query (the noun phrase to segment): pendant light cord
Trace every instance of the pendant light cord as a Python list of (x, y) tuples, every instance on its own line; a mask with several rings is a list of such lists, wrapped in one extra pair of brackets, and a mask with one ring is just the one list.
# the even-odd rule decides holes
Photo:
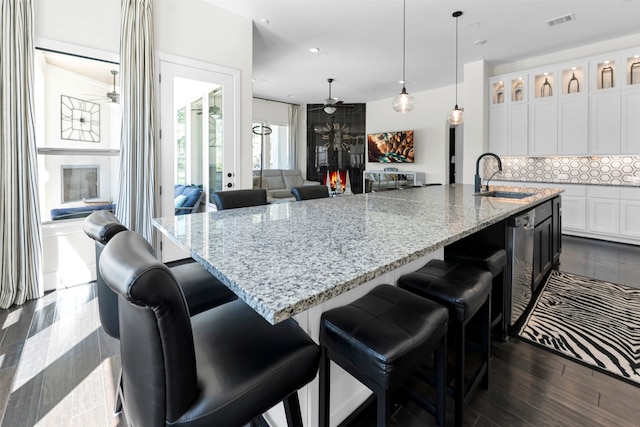
[(458, 92), (458, 17), (460, 16), (456, 16), (456, 39), (455, 37), (456, 43), (456, 50), (455, 48), (456, 59), (455, 64), (456, 62), (456, 68), (455, 72), (456, 80), (456, 85), (455, 90), (456, 96), (455, 94), (456, 100), (455, 107), (457, 110), (458, 106), (457, 102)]
[(403, 83), (403, 87), (405, 87), (406, 81), (405, 73), (406, 59), (406, 0), (403, 0), (403, 78), (402, 76)]

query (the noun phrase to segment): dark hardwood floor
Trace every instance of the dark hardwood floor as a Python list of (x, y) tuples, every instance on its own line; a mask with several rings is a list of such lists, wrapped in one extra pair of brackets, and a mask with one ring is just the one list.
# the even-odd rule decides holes
[[(37, 426), (124, 426), (123, 418), (112, 416), (115, 386), (119, 369), (118, 343), (106, 335), (99, 326), (95, 285), (88, 284), (48, 293), (45, 297), (8, 310), (0, 310), (0, 427)], [(478, 390), (471, 401), (465, 417), (465, 426), (636, 426), (640, 424), (640, 388), (592, 370), (512, 337), (507, 343), (493, 342), (489, 390)], [(640, 287), (640, 247), (564, 236), (560, 270), (628, 285)], [(434, 425), (433, 418), (414, 404), (399, 396), (391, 426), (405, 427)], [(372, 411), (366, 410), (348, 425), (353, 426), (371, 426), (376, 424)], [(448, 410), (453, 409), (453, 403), (448, 401)], [(448, 414), (448, 424), (452, 423), (452, 415)]]

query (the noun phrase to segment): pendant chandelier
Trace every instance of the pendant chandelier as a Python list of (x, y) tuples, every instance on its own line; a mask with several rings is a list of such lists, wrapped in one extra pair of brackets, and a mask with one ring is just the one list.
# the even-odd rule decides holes
[(394, 98), (392, 104), (393, 109), (398, 112), (403, 113), (413, 110), (415, 106), (415, 100), (412, 96), (407, 93), (405, 85), (405, 74), (406, 52), (406, 0), (403, 0), (403, 73), (401, 82), (403, 85), (401, 93)]
[(454, 109), (450, 111), (448, 120), (450, 124), (455, 126), (463, 123), (464, 119), (464, 114), (463, 110), (459, 108), (457, 103), (458, 91), (458, 18), (464, 13), (460, 11), (455, 11), (452, 15), (456, 20), (456, 47), (455, 51), (456, 56), (455, 67), (456, 82), (455, 89), (456, 93), (455, 98), (455, 105)]

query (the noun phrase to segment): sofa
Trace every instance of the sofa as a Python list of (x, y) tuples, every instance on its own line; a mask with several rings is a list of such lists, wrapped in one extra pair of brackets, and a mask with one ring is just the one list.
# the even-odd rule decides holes
[(306, 185), (320, 185), (320, 183), (315, 181), (308, 181), (303, 178), (301, 172), (296, 169), (271, 169), (262, 171), (262, 186), (260, 186), (260, 170), (253, 170), (253, 188), (264, 188), (267, 192), (268, 199), (278, 201), (288, 199), (294, 199), (291, 190), (294, 187)]
[(92, 213), (98, 210), (108, 210), (113, 213), (115, 212), (116, 205), (112, 203), (106, 203), (108, 204), (96, 205), (91, 204), (83, 206), (78, 207), (62, 208), (51, 209), (50, 213), (52, 221), (56, 221), (60, 220), (71, 219), (84, 218), (88, 216)]
[(174, 199), (175, 215), (183, 215), (197, 212), (203, 197), (203, 193), (200, 186), (192, 185), (182, 185), (176, 184), (174, 190)]

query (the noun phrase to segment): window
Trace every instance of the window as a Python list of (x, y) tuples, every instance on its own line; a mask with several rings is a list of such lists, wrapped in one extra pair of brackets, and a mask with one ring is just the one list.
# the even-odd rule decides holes
[(81, 217), (76, 211), (90, 211), (97, 205), (111, 204), (116, 197), (118, 175), (121, 116), (117, 79), (119, 64), (40, 49), (36, 49), (35, 73), (36, 137), (38, 152), (38, 168), (40, 203), (43, 221)]
[(261, 170), (261, 156), (263, 160), (262, 169), (291, 169), (295, 168), (294, 150), (289, 141), (289, 126), (285, 125), (266, 122), (254, 122), (252, 127), (253, 131), (253, 170)]

